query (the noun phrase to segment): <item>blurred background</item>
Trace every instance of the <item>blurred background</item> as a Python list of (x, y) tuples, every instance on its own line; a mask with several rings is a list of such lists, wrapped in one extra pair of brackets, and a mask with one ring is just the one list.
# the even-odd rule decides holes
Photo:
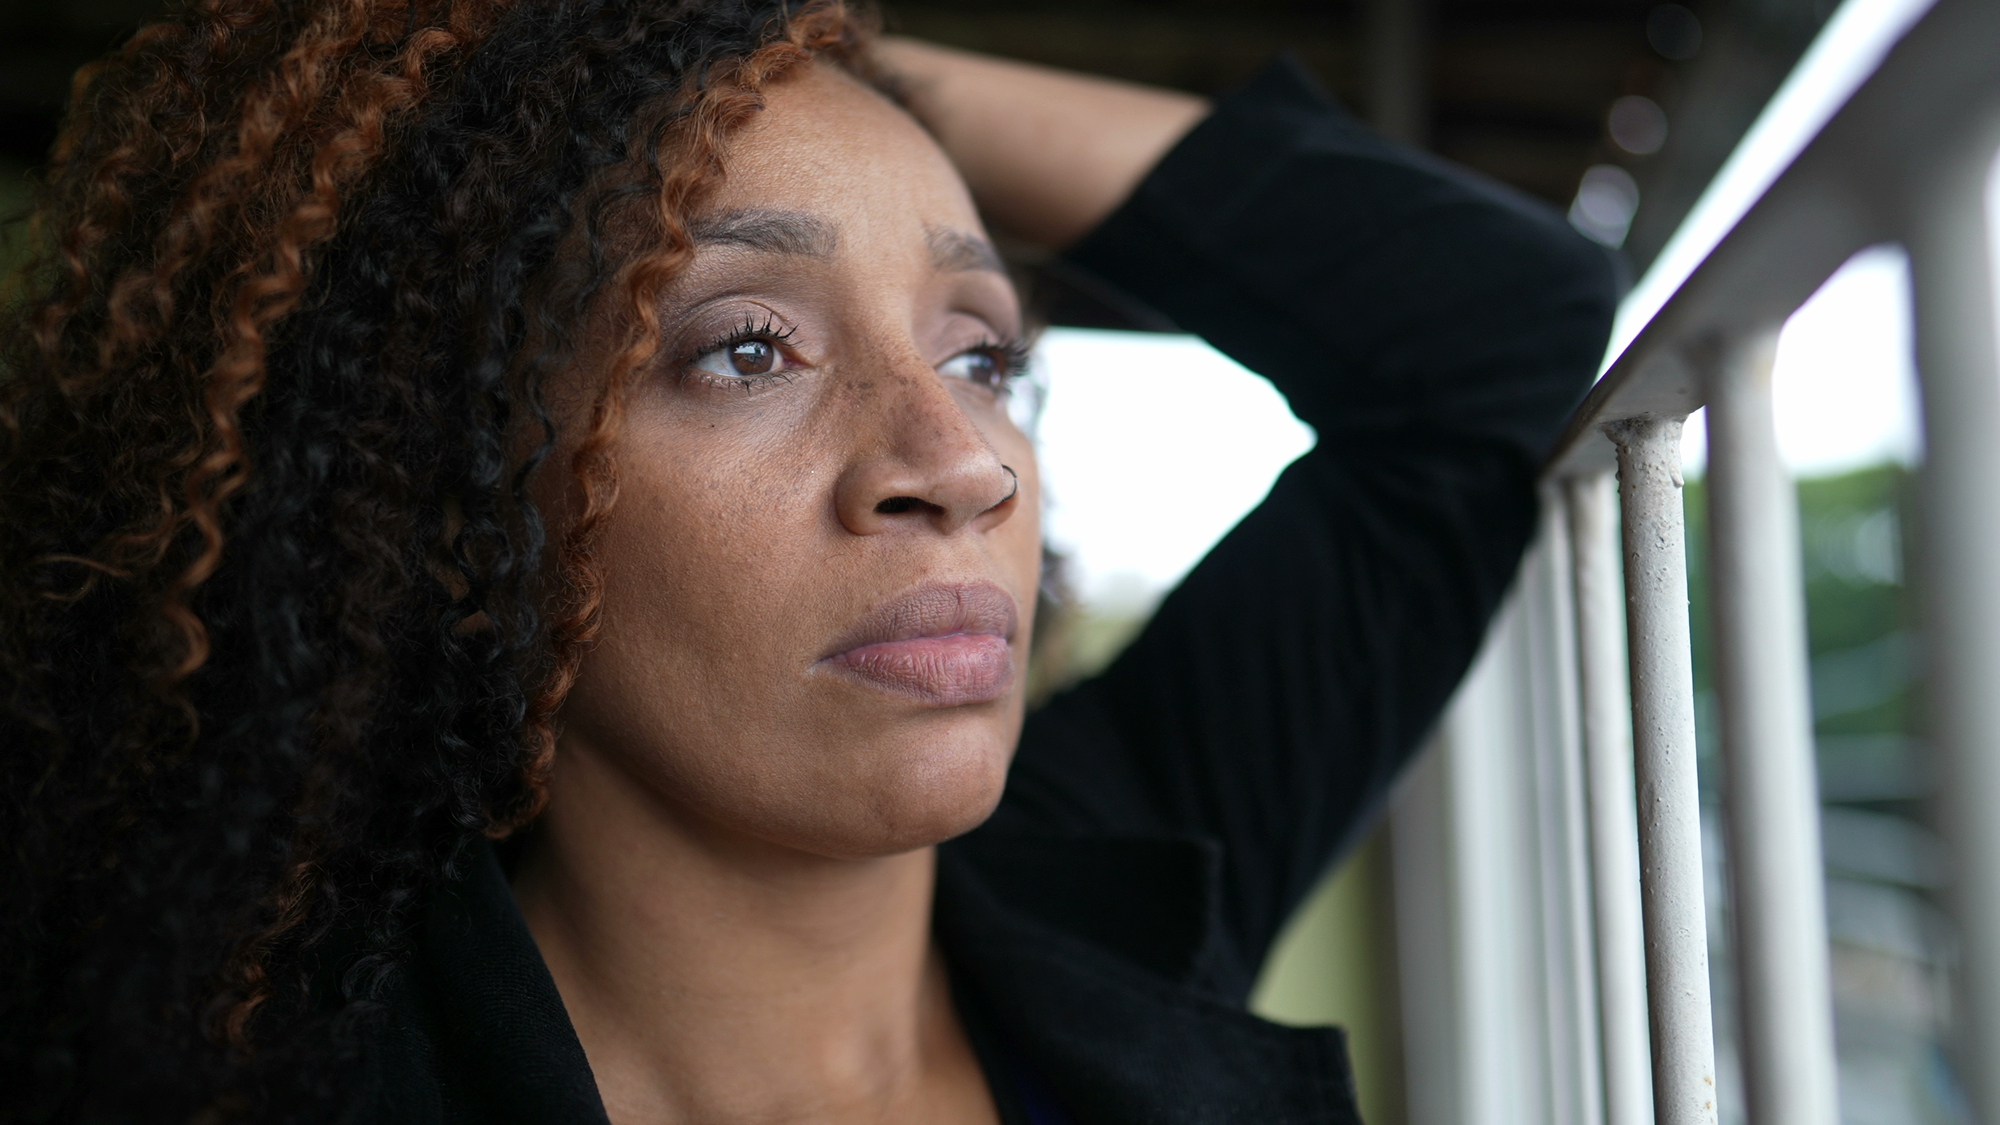
[[(979, 51), (1209, 94), (1225, 91), (1282, 50), (1295, 54), (1349, 107), (1387, 134), (1467, 165), (1542, 200), (1641, 274), (1834, 9), (1833, 0), (1016, 0), (909, 0), (882, 5), (889, 29)], [(1860, 254), (1787, 326), (1777, 374), (1781, 443), (1800, 487), (1841, 1072), (1841, 1119), (1849, 1125), (1964, 1121), (1941, 1044), (1950, 1023), (1949, 934), (1938, 918), (1939, 848), (1923, 826), (1928, 787), (1909, 559), (1907, 484), (1921, 457), (1908, 343), (1906, 267), (1895, 249)], [(1112, 658), (1165, 590), (1266, 491), (1279, 470), (1314, 440), (1267, 384), (1191, 338), (1141, 331), (1148, 326), (1043, 276), (1036, 285), (1053, 325), (1038, 351), (1039, 431), (1050, 487), (1049, 538), (1066, 556), (1074, 603), (1044, 686), (1086, 675)], [(1440, 967), (1406, 961), (1424, 944), (1406, 902), (1399, 925), (1392, 833), (1379, 829), (1339, 864), (1286, 933), (1253, 1002), (1279, 1021), (1348, 1026), (1365, 1117), (1374, 1125), (1432, 1125), (1412, 1112), (1413, 1055), (1443, 1048), (1404, 1025), (1404, 992)], [(30, 175), (53, 138), (72, 71), (120, 42), (161, 5), (149, 0), (0, 0), (0, 214), (18, 214)], [(1699, 419), (1689, 423), (1690, 545), (1708, 832), (1713, 959), (1724, 1121), (1741, 1121), (1741, 1097), (1731, 1084), (1731, 969), (1705, 643)], [(1150, 473), (1169, 461), (1200, 483), (1168, 509), (1148, 506)], [(1492, 1108), (1492, 1122), (1539, 1121), (1526, 1102)]]
[[(957, 46), (1209, 94), (1225, 91), (1281, 50), (1296, 54), (1349, 106), (1401, 139), (1428, 147), (1575, 213), (1602, 240), (1623, 245), (1637, 268), (1649, 261), (1831, 10), (1831, 0), (1692, 0), (1694, 7), (1634, 0), (884, 0), (889, 29)], [(13, 182), (47, 150), (75, 67), (117, 45), (162, 4), (157, 0), (0, 0), (0, 182)]]

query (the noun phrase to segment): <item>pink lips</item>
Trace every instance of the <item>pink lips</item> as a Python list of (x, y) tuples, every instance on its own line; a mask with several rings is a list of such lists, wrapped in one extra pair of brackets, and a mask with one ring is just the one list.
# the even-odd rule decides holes
[(1005, 695), (1013, 684), (1014, 670), (1010, 644), (1018, 618), (1013, 598), (995, 584), (982, 582), (962, 584), (927, 584), (902, 595), (872, 611), (820, 662), (839, 672), (888, 691), (917, 698), (933, 706), (946, 707), (991, 701)]

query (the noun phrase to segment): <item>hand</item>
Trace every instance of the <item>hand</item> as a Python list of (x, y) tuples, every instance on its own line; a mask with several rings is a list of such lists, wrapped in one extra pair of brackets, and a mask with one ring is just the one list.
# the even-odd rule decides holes
[(955, 50), (901, 37), (885, 37), (876, 48), (880, 66), (904, 83), (915, 113), (934, 133), (967, 182), (989, 222), (1013, 235), (1060, 251), (1108, 217), (1173, 145), (1209, 112), (1207, 100), (1191, 95)]

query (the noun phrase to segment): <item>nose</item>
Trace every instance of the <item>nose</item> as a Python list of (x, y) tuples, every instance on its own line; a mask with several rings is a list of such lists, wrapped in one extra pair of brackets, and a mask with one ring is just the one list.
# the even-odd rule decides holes
[(1020, 475), (1006, 464), (935, 371), (914, 356), (872, 380), (877, 389), (887, 388), (887, 396), (873, 395), (858, 405), (855, 423), (856, 451), (838, 482), (835, 500), (839, 519), (849, 532), (864, 535), (922, 529), (950, 535), (970, 525), (980, 531), (1004, 522), (1020, 504)]

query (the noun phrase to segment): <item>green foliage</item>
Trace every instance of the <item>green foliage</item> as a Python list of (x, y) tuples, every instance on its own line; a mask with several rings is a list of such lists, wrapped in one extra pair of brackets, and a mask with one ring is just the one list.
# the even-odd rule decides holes
[[(1915, 772), (1920, 713), (1915, 672), (1915, 608), (1907, 578), (1910, 555), (1905, 513), (1912, 486), (1912, 471), (1895, 464), (1798, 482), (1800, 525), (1816, 735), (1827, 798), (1875, 804), (1899, 802), (1912, 796), (1907, 778)], [(1715, 788), (1711, 628), (1707, 583), (1706, 498), (1703, 480), (1689, 480), (1686, 492), (1691, 618), (1705, 788)]]

